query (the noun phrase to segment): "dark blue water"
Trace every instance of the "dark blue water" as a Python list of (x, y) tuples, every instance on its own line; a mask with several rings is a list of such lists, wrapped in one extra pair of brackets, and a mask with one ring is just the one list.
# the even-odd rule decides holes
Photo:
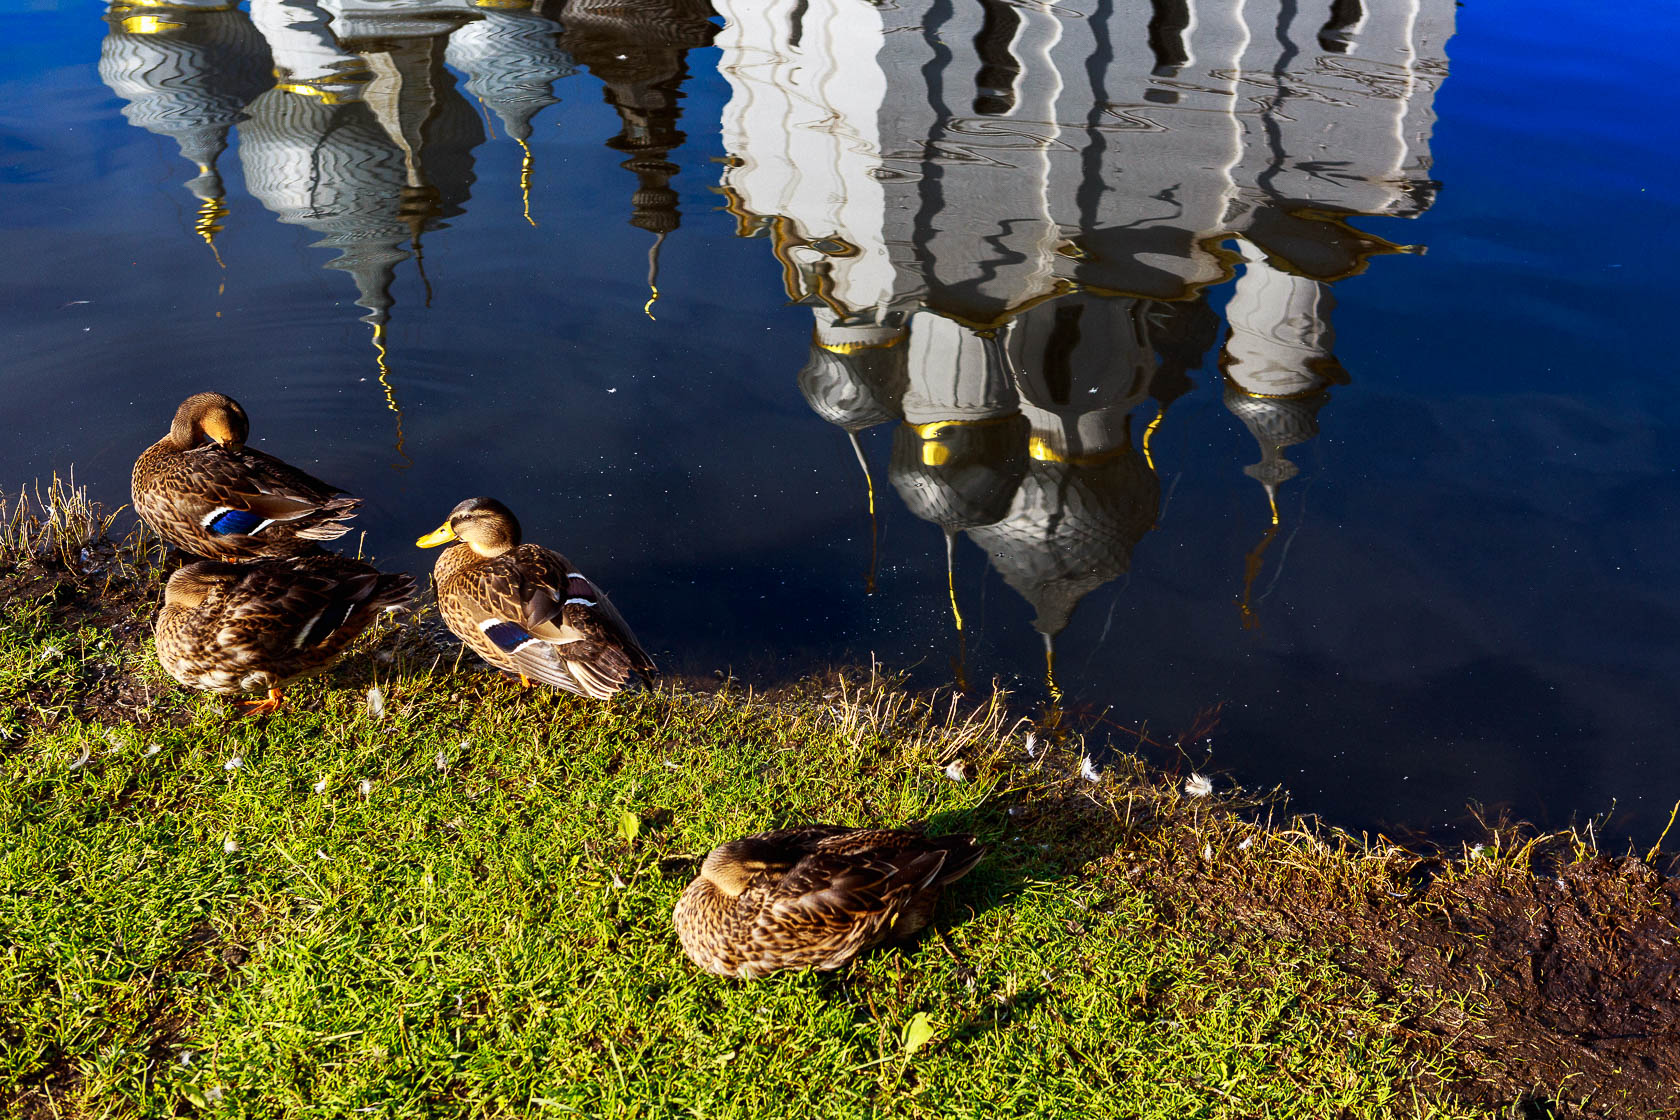
[(364, 496), (366, 545), (390, 566), (428, 567), (412, 543), (463, 497), (491, 493), (599, 579), (668, 669), (770, 682), (871, 653), (927, 682), (1004, 678), (1030, 698), (1046, 695), (1046, 646), (1065, 706), (1167, 739), (1219, 704), (1219, 726), (1190, 760), (1354, 827), (1435, 829), (1479, 802), (1551, 826), (1614, 810), (1610, 832), (1653, 838), (1680, 792), (1680, 416), (1663, 304), (1677, 244), (1670, 56), (1680, 21), (1672, 5), (1087, 1), (1044, 8), (943, 0), (503, 6), (255, 2), (243, 8), (7, 5), (0, 121), (5, 185), (0, 480), (68, 471), (112, 505), (126, 500), (128, 467), (188, 393), (215, 387), (245, 404), (256, 443)]

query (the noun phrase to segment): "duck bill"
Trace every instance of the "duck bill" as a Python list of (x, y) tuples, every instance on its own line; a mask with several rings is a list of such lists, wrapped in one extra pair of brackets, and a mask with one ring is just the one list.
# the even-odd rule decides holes
[(447, 523), (432, 532), (420, 538), (416, 542), (417, 546), (423, 548), (430, 548), (449, 543), (458, 539), (455, 533)]

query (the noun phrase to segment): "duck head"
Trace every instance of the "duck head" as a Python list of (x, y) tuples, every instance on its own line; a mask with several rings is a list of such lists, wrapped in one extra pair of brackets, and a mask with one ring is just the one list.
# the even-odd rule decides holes
[(215, 561), (200, 561), (183, 567), (172, 573), (167, 582), (164, 593), (164, 607), (191, 611), (200, 606), (213, 590), (236, 581), (241, 573), (239, 566)]
[(506, 506), (492, 498), (474, 498), (462, 502), (453, 509), (447, 521), (440, 527), (415, 542), (419, 547), (428, 548), (458, 541), (465, 544), (481, 557), (497, 557), (521, 544), (522, 534), (518, 520)]
[(720, 845), (709, 853), (701, 868), (701, 874), (728, 898), (738, 897), (754, 879), (767, 873), (786, 873), (793, 865), (779, 846), (769, 843), (758, 837), (747, 837)]
[(171, 426), (171, 443), (181, 451), (196, 447), (208, 440), (230, 451), (237, 452), (242, 449), (248, 436), (249, 424), (245, 411), (235, 400), (221, 393), (204, 392), (189, 397), (178, 407)]

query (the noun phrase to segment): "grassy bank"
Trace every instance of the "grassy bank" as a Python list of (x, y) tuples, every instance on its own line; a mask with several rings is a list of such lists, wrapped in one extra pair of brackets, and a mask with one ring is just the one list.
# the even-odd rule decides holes
[[(298, 685), (276, 717), (241, 720), (225, 701), (183, 693), (150, 660), (147, 631), (160, 569), (157, 553), (96, 543), (97, 516), (47, 543), (0, 545), (0, 1109), (22, 1116), (233, 1115), (994, 1116), (1226, 1117), (1656, 1115), (1676, 1106), (1675, 996), (1677, 891), (1640, 860), (1606, 860), (1564, 838), (1519, 847), (1499, 841), (1470, 862), (1432, 860), (1302, 827), (1265, 827), (1240, 801), (1186, 797), (1182, 784), (1127, 758), (1092, 782), (1081, 776), (1078, 739), (1032, 740), (998, 697), (910, 694), (867, 672), (816, 680), (767, 696), (673, 685), (604, 704), (515, 687), (440, 649), (422, 622), (384, 630), (334, 675)], [(992, 850), (942, 904), (937, 922), (951, 935), (872, 955), (840, 973), (731, 983), (696, 971), (677, 950), (669, 910), (706, 849), (742, 832), (808, 819), (974, 831)], [(1565, 979), (1590, 966), (1594, 987), (1570, 995)]]

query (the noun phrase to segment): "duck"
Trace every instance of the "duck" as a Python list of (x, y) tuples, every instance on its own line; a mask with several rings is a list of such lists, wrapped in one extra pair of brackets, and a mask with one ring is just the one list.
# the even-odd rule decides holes
[(690, 960), (704, 970), (729, 978), (753, 979), (784, 969), (835, 970), (876, 946), (912, 935), (927, 925), (943, 888), (967, 875), (983, 857), (986, 848), (967, 833), (927, 837), (920, 828), (870, 829), (823, 824), (809, 824), (746, 836), (713, 848), (674, 907), (673, 919), (680, 944)]
[(132, 468), (132, 501), (137, 515), (168, 542), (200, 558), (233, 562), (285, 557), (319, 550), (320, 542), (334, 540), (348, 532), (361, 500), (276, 458), (245, 446), (250, 426), (244, 409), (231, 396), (205, 391), (186, 398), (176, 410), (169, 434), (142, 453)]
[(653, 662), (605, 594), (559, 553), (533, 543), (523, 543), (521, 524), (507, 506), (492, 498), (479, 497), (459, 502), (442, 526), (415, 542), (423, 549), (453, 543), (438, 556), (433, 574), (440, 614), (452, 632), (490, 665), (519, 677), (523, 686), (535, 681), (595, 699), (607, 699), (655, 672)]
[(368, 628), (380, 612), (404, 607), (416, 588), (412, 575), (383, 573), (365, 562), (324, 552), (316, 555), (263, 560), (240, 564), (223, 561), (199, 561), (180, 568), (169, 576), (155, 630), (155, 647), (160, 664), (171, 677), (191, 689), (227, 695), (267, 689), (267, 697), (248, 706), (247, 715), (271, 712), (279, 707), (284, 683), (326, 669)]

